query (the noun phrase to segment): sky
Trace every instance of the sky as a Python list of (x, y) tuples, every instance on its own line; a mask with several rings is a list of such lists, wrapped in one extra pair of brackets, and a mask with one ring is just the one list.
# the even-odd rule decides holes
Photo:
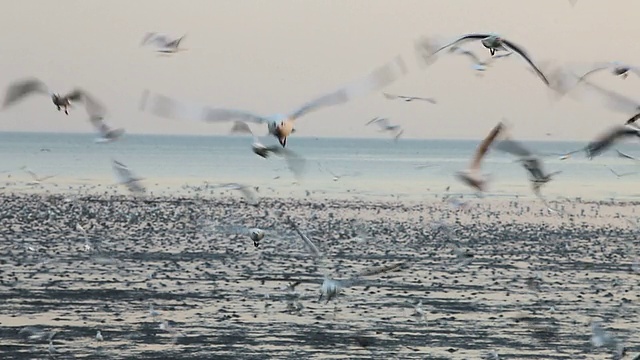
[[(446, 39), (473, 32), (496, 32), (524, 47), (536, 61), (553, 61), (561, 63), (585, 63), (615, 60), (634, 63), (640, 56), (637, 38), (639, 2), (631, 0), (579, 0), (573, 8), (566, 0), (513, 1), (509, 0), (195, 0), (183, 1), (155, 0), (21, 0), (6, 3), (1, 13), (0, 89), (14, 81), (33, 76), (43, 80), (53, 91), (63, 93), (80, 86), (105, 104), (109, 111), (106, 121), (131, 133), (220, 135), (228, 133), (231, 125), (162, 119), (137, 109), (144, 88), (182, 100), (217, 107), (237, 108), (265, 114), (289, 112), (307, 101), (360, 78), (401, 54), (409, 67), (408, 74), (383, 90), (389, 93), (437, 98), (438, 104), (387, 100), (377, 91), (342, 105), (321, 109), (297, 120), (295, 137), (385, 137), (376, 128), (363, 126), (371, 117), (382, 116), (404, 127), (404, 138), (480, 139), (503, 117), (511, 123), (514, 136), (526, 140), (588, 140), (609, 125), (626, 121), (625, 114), (614, 113), (598, 104), (567, 99), (554, 101), (542, 82), (528, 71), (525, 61), (514, 56), (493, 66), (482, 78), (475, 75), (467, 58), (445, 54), (426, 70), (417, 64), (413, 43), (422, 36), (434, 36)], [(0, 112), (0, 131), (92, 132), (84, 109), (75, 109), (68, 117), (57, 111), (49, 99), (36, 95)], [(182, 45), (188, 50), (170, 57), (158, 56), (151, 48), (139, 47), (143, 35), (151, 31), (186, 37)], [(593, 76), (596, 83), (631, 97), (640, 89), (640, 77), (629, 76), (626, 81), (604, 73)], [(489, 51), (474, 43), (464, 46), (484, 57)], [(252, 124), (259, 135), (267, 132)]]

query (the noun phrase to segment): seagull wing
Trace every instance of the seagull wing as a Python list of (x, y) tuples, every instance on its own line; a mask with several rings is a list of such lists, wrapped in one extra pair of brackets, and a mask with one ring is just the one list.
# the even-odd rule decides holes
[(616, 149), (616, 151), (619, 157), (620, 157), (633, 160), (637, 160), (636, 158), (630, 155), (624, 153)]
[(248, 134), (252, 136), (253, 138), (254, 143), (259, 143), (259, 139), (252, 131), (247, 123), (240, 121), (235, 121), (233, 126), (231, 130), (229, 132), (233, 134), (238, 133)]
[(300, 179), (304, 173), (306, 169), (306, 159), (300, 156), (296, 153), (290, 150), (277, 145), (268, 147), (268, 150), (283, 156), (287, 164), (288, 169), (292, 172), (297, 179)]
[(356, 97), (364, 95), (369, 92), (378, 90), (394, 82), (408, 72), (403, 59), (399, 55), (395, 60), (384, 65), (378, 68), (364, 78), (350, 84), (336, 91), (319, 97), (303, 105), (289, 114), (290, 119), (296, 119), (308, 113), (323, 107), (338, 105), (349, 101)]
[(593, 74), (602, 70), (610, 69), (612, 67), (612, 63), (595, 63), (592, 68), (579, 77), (578, 82), (584, 81), (588, 77)]
[(498, 136), (501, 132), (503, 128), (503, 124), (500, 122), (492, 129), (488, 135), (479, 145), (474, 156), (471, 163), (470, 168), (478, 170), (480, 169), (481, 162), (486, 153), (487, 153), (493, 142)]
[(525, 50), (518, 45), (510, 41), (502, 39), (502, 41), (508, 48), (517, 53), (528, 62), (528, 63), (541, 79), (546, 85), (551, 84), (545, 75), (536, 65), (532, 60)]
[(480, 58), (472, 52), (468, 50), (461, 48), (457, 46), (452, 46), (449, 51), (449, 52), (461, 55), (464, 55), (470, 58), (473, 63), (477, 64), (482, 64), (482, 62)]
[(198, 121), (215, 122), (239, 120), (257, 123), (264, 123), (269, 120), (265, 117), (241, 110), (213, 108), (195, 104), (190, 104), (179, 101), (164, 95), (152, 93), (145, 91), (139, 108), (143, 111), (147, 111), (157, 116), (170, 119), (188, 119)]
[(322, 254), (311, 240), (302, 232), (300, 230), (293, 220), (292, 221), (290, 217), (287, 217), (288, 222), (304, 242), (308, 251), (315, 257), (318, 258), (322, 257)]
[(497, 142), (494, 146), (495, 149), (502, 151), (521, 158), (533, 156), (533, 153), (527, 149), (519, 142), (510, 139), (506, 139)]
[(20, 100), (26, 96), (31, 94), (38, 93), (42, 94), (51, 95), (46, 85), (41, 81), (37, 79), (33, 78), (17, 81), (9, 85), (5, 97), (3, 104), (3, 108), (5, 108)]
[(106, 113), (106, 109), (100, 102), (87, 92), (81, 89), (76, 89), (64, 96), (70, 101), (83, 102), (86, 110), (90, 117), (103, 117)]
[(112, 166), (119, 183), (126, 185), (130, 191), (135, 192), (144, 192), (145, 190), (142, 186), (138, 184), (138, 179), (134, 177), (132, 173), (126, 165), (122, 163), (112, 159)]
[(449, 47), (466, 42), (471, 41), (481, 40), (491, 36), (491, 34), (485, 34), (473, 33), (461, 36), (454, 40), (440, 45), (435, 44), (434, 40), (425, 37), (420, 40), (416, 43), (416, 50), (422, 52), (425, 58), (428, 58), (433, 56), (442, 50)]
[(357, 285), (362, 282), (367, 280), (362, 277), (372, 276), (392, 271), (401, 267), (405, 265), (406, 261), (392, 264), (374, 267), (366, 269), (362, 271), (353, 277), (345, 280), (341, 280), (340, 283), (343, 287), (347, 287)]
[(388, 99), (393, 100), (397, 99), (398, 97), (399, 96), (387, 93), (383, 93), (383, 96)]
[(602, 101), (604, 106), (613, 111), (622, 112), (628, 114), (637, 114), (640, 110), (640, 102), (634, 100), (613, 91), (607, 90), (588, 81), (583, 81), (581, 88), (586, 90), (596, 98)]

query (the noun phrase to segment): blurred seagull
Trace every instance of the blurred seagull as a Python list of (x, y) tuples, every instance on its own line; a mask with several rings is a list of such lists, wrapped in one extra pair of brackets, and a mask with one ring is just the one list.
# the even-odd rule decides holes
[(254, 244), (255, 248), (259, 247), (259, 242), (263, 239), (265, 235), (264, 231), (258, 228), (251, 228), (253, 229), (249, 229), (249, 235)]
[(612, 62), (603, 62), (595, 63), (592, 69), (580, 76), (579, 81), (583, 81), (584, 80), (591, 75), (597, 72), (604, 70), (609, 70), (613, 75), (621, 77), (623, 79), (627, 79), (629, 72), (633, 72), (638, 76), (640, 76), (640, 69), (634, 66), (622, 63), (617, 61)]
[(141, 43), (141, 47), (148, 44), (153, 44), (158, 48), (157, 52), (167, 54), (171, 54), (175, 53), (179, 51), (184, 51), (187, 49), (179, 48), (179, 45), (186, 35), (176, 39), (172, 39), (164, 35), (154, 32), (150, 32), (145, 35)]
[(599, 155), (621, 139), (631, 137), (640, 137), (640, 128), (628, 125), (617, 125), (610, 128), (594, 140), (587, 145), (584, 149), (587, 155), (591, 159)]
[(499, 51), (514, 52), (519, 54), (530, 66), (548, 87), (549, 81), (545, 75), (536, 65), (524, 49), (512, 42), (496, 34), (473, 33), (464, 35), (450, 42), (443, 44), (434, 44), (432, 39), (424, 38), (420, 40), (416, 43), (416, 51), (421, 55), (423, 60), (427, 63), (432, 62), (434, 56), (440, 51), (446, 48), (470, 41), (480, 41), (482, 45), (490, 51), (492, 57)]
[(490, 64), (497, 59), (510, 56), (514, 53), (513, 52), (509, 52), (501, 54), (497, 54), (488, 58), (488, 59), (483, 61), (474, 53), (468, 50), (461, 48), (457, 46), (452, 46), (448, 52), (467, 56), (473, 63), (472, 68), (477, 71), (485, 71)]
[(254, 153), (264, 158), (268, 158), (270, 153), (281, 155), (285, 160), (290, 171), (298, 178), (302, 177), (306, 164), (306, 160), (291, 150), (277, 146), (278, 145), (267, 146), (261, 143), (258, 137), (254, 134), (246, 123), (239, 121), (235, 121), (230, 133), (244, 133), (249, 134), (253, 137), (252, 150)]
[(256, 196), (249, 186), (237, 183), (226, 183), (228, 184), (215, 185), (211, 187), (218, 188), (222, 188), (226, 189), (239, 191), (245, 199), (249, 205), (258, 205), (258, 200)]
[(488, 135), (479, 145), (470, 164), (468, 169), (456, 173), (456, 177), (469, 186), (481, 192), (485, 191), (487, 179), (488, 178), (480, 173), (481, 163), (484, 157), (495, 140), (499, 136), (503, 129), (503, 125), (501, 121), (492, 129)]
[(544, 172), (542, 165), (542, 160), (532, 152), (526, 148), (525, 148), (523, 144), (508, 138), (496, 143), (495, 147), (497, 150), (505, 152), (518, 157), (518, 160), (530, 174), (530, 179), (535, 193), (538, 194), (540, 187), (550, 181), (554, 175), (561, 173), (560, 171), (549, 173)]
[(107, 143), (112, 142), (117, 140), (124, 134), (125, 130), (121, 128), (112, 128), (107, 125), (104, 121), (102, 116), (90, 116), (90, 121), (96, 130), (99, 135), (99, 137), (95, 139), (95, 143)]
[(10, 84), (7, 90), (3, 105), (3, 109), (20, 100), (26, 96), (32, 94), (41, 94), (50, 96), (58, 111), (64, 110), (65, 114), (69, 115), (68, 111), (71, 106), (72, 102), (83, 102), (87, 112), (90, 116), (99, 116), (104, 114), (105, 110), (93, 97), (83, 90), (76, 89), (67, 94), (63, 95), (50, 92), (47, 86), (41, 81), (35, 78), (31, 78), (17, 81)]
[(437, 102), (435, 99), (431, 98), (417, 97), (409, 96), (395, 95), (387, 93), (383, 93), (384, 97), (390, 100), (400, 99), (406, 102), (410, 102), (416, 100), (428, 102), (432, 104), (436, 104)]
[(42, 183), (43, 181), (47, 180), (56, 176), (57, 175), (52, 175), (48, 176), (40, 177), (35, 173), (31, 170), (24, 167), (20, 168), (23, 170), (31, 176), (33, 180), (27, 183), (27, 185), (38, 185)]
[(112, 159), (112, 167), (117, 178), (119, 183), (127, 187), (130, 192), (137, 194), (141, 194), (146, 192), (146, 189), (140, 184), (141, 178), (134, 177), (133, 173), (129, 169), (126, 165), (122, 163)]
[(620, 178), (626, 176), (635, 175), (639, 173), (637, 172), (623, 173), (619, 173), (614, 170), (611, 168), (605, 165), (604, 165), (608, 170), (618, 178)]
[(632, 156), (622, 152), (616, 149), (615, 151), (616, 151), (619, 157), (636, 161), (640, 161), (636, 158)]
[[(348, 279), (340, 280), (331, 278), (328, 274), (324, 273), (322, 285), (321, 285), (319, 301), (325, 298), (327, 303), (337, 296), (343, 288), (355, 286), (367, 280), (362, 278), (364, 277), (371, 276), (394, 270), (399, 268), (405, 264), (405, 262), (402, 262), (389, 265), (384, 265), (363, 270), (353, 277)], [(314, 244), (297, 226), (288, 216), (287, 220), (292, 227), (304, 242), (310, 254), (318, 261), (323, 261), (323, 255)]]
[(386, 118), (375, 117), (375, 118), (371, 120), (365, 124), (367, 126), (373, 124), (379, 125), (381, 132), (388, 132), (393, 133), (394, 139), (397, 140), (402, 135), (404, 131), (400, 125), (391, 125), (388, 119)]
[(168, 118), (188, 118), (201, 121), (212, 122), (239, 120), (263, 124), (267, 124), (269, 133), (277, 138), (282, 147), (286, 147), (287, 139), (294, 131), (295, 120), (322, 107), (333, 106), (346, 103), (354, 98), (382, 88), (392, 83), (407, 72), (406, 65), (400, 56), (393, 61), (378, 68), (361, 80), (350, 84), (331, 93), (320, 96), (313, 100), (286, 114), (260, 115), (242, 110), (215, 108), (200, 105), (186, 104), (160, 94), (150, 95), (147, 90), (142, 94), (141, 109), (146, 109), (148, 102), (150, 112), (158, 116)]

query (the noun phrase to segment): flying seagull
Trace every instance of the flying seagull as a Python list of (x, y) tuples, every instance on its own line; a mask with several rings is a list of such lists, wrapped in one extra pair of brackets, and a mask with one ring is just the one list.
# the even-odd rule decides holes
[(258, 205), (258, 201), (257, 197), (250, 187), (246, 185), (237, 183), (225, 183), (227, 184), (213, 185), (210, 187), (217, 188), (222, 188), (226, 189), (239, 191), (245, 199), (249, 205), (254, 205), (254, 206)]
[(383, 93), (384, 97), (390, 100), (400, 99), (406, 102), (410, 102), (416, 100), (428, 102), (432, 104), (436, 104), (437, 102), (435, 99), (431, 98), (418, 97), (410, 96), (396, 95), (387, 93)]
[(416, 43), (416, 51), (421, 55), (423, 60), (428, 63), (434, 60), (434, 56), (440, 51), (446, 48), (470, 41), (480, 41), (482, 45), (490, 51), (492, 57), (499, 51), (514, 52), (519, 54), (530, 66), (548, 87), (549, 81), (545, 75), (536, 65), (524, 49), (512, 42), (496, 34), (473, 33), (461, 36), (454, 40), (443, 45), (434, 44), (432, 39), (424, 38), (420, 40)]
[(591, 159), (599, 155), (621, 139), (631, 137), (640, 137), (640, 128), (628, 125), (616, 125), (611, 127), (587, 145), (584, 149), (587, 155)]
[[(328, 276), (328, 274), (324, 274), (323, 282), (321, 286), (319, 301), (326, 297), (326, 303), (327, 303), (337, 296), (343, 288), (358, 285), (365, 281), (364, 277), (376, 275), (397, 269), (406, 264), (404, 262), (403, 262), (369, 268), (362, 271), (352, 278), (342, 280), (334, 279)], [(292, 227), (304, 242), (308, 251), (316, 260), (323, 261), (323, 255), (314, 244), (298, 227), (288, 216), (287, 220)]]
[(620, 178), (626, 176), (635, 175), (639, 173), (637, 172), (623, 173), (619, 173), (614, 170), (611, 168), (605, 165), (604, 165), (608, 170), (618, 178)]
[(125, 186), (131, 192), (135, 194), (141, 194), (146, 192), (146, 189), (140, 184), (141, 178), (135, 177), (128, 167), (124, 164), (116, 160), (112, 160), (112, 167), (117, 178), (119, 183)]
[(501, 54), (497, 54), (490, 57), (486, 60), (481, 60), (476, 54), (469, 50), (464, 49), (457, 46), (452, 46), (449, 50), (450, 53), (453, 53), (466, 56), (472, 61), (472, 68), (477, 71), (485, 71), (490, 64), (497, 59), (510, 56), (514, 53), (513, 52), (509, 52)]
[(117, 140), (124, 134), (125, 130), (121, 128), (112, 128), (105, 123), (102, 116), (90, 116), (90, 121), (96, 130), (99, 135), (99, 137), (95, 139), (95, 143), (108, 143)]
[(369, 126), (367, 125), (375, 124), (380, 127), (380, 131), (384, 131), (389, 132), (394, 134), (394, 139), (397, 140), (401, 136), (404, 131), (400, 125), (391, 125), (388, 119), (386, 118), (375, 117), (364, 125)]
[(30, 94), (41, 94), (50, 96), (58, 111), (64, 110), (65, 114), (69, 114), (68, 110), (72, 106), (72, 102), (80, 102), (84, 103), (87, 112), (91, 117), (96, 116), (102, 116), (106, 110), (90, 95), (85, 91), (81, 89), (77, 89), (73, 90), (67, 94), (63, 95), (56, 93), (52, 93), (43, 82), (35, 78), (29, 78), (17, 81), (9, 85), (3, 104), (3, 108), (6, 108)]
[(612, 62), (601, 62), (593, 64), (593, 68), (588, 71), (581, 76), (580, 75), (579, 81), (583, 81), (591, 75), (595, 73), (599, 72), (603, 70), (609, 70), (613, 75), (621, 77), (623, 79), (627, 79), (629, 72), (633, 72), (636, 76), (640, 76), (640, 69), (635, 66), (622, 63), (617, 61)]
[(23, 170), (31, 176), (33, 180), (27, 183), (27, 185), (38, 185), (47, 180), (51, 178), (55, 177), (55, 175), (40, 177), (35, 173), (31, 170), (30, 170), (25, 167), (20, 168)]
[(184, 35), (176, 39), (173, 39), (161, 34), (153, 32), (150, 32), (145, 35), (142, 40), (141, 45), (142, 46), (149, 44), (153, 44), (158, 48), (158, 52), (166, 54), (172, 54), (177, 52), (187, 50), (179, 47), (181, 42), (186, 35)]
[(142, 110), (146, 109), (148, 104), (149, 112), (161, 117), (170, 118), (189, 118), (195, 120), (210, 122), (230, 121), (237, 120), (262, 124), (267, 124), (269, 132), (278, 139), (282, 147), (286, 146), (287, 139), (294, 131), (295, 120), (322, 107), (333, 106), (346, 103), (354, 98), (382, 88), (392, 83), (407, 72), (406, 65), (399, 55), (395, 60), (378, 68), (364, 78), (335, 91), (318, 97), (286, 114), (261, 115), (242, 110), (215, 108), (204, 106), (184, 103), (160, 94), (150, 94), (147, 90), (143, 93), (141, 105)]
[(251, 135), (253, 137), (252, 150), (254, 153), (264, 158), (268, 158), (270, 153), (281, 155), (285, 160), (289, 169), (297, 178), (301, 177), (305, 169), (306, 164), (306, 160), (294, 152), (288, 149), (280, 147), (276, 145), (267, 146), (261, 143), (258, 137), (254, 134), (246, 123), (239, 121), (235, 121), (230, 133), (243, 133)]
[(456, 177), (467, 185), (481, 192), (485, 190), (487, 181), (486, 176), (483, 176), (480, 172), (482, 161), (492, 144), (502, 131), (504, 126), (502, 122), (500, 122), (492, 129), (488, 135), (479, 145), (470, 164), (468, 169), (456, 173)]

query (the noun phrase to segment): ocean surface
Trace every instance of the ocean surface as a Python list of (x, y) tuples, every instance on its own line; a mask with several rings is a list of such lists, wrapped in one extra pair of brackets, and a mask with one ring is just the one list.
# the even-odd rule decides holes
[[(304, 177), (298, 180), (288, 171), (285, 160), (277, 156), (267, 159), (261, 158), (251, 152), (251, 138), (244, 136), (197, 136), (125, 135), (120, 141), (108, 144), (94, 143), (94, 134), (26, 133), (0, 133), (0, 170), (7, 171), (4, 191), (32, 191), (33, 187), (24, 185), (32, 178), (19, 168), (25, 166), (40, 176), (57, 175), (43, 183), (43, 187), (59, 191), (70, 191), (80, 186), (100, 191), (100, 186), (112, 186), (117, 183), (111, 165), (112, 158), (126, 164), (144, 183), (150, 191), (157, 193), (185, 192), (188, 186), (236, 182), (259, 188), (263, 196), (278, 196), (291, 197), (308, 196), (391, 197), (395, 196), (425, 199), (444, 192), (447, 185), (453, 193), (470, 194), (474, 193), (455, 179), (454, 172), (466, 168), (479, 141), (470, 140), (424, 140), (402, 139), (397, 142), (387, 139), (315, 138), (291, 136), (287, 147), (306, 159)], [(543, 157), (547, 171), (563, 171), (542, 190), (549, 198), (561, 196), (595, 199), (626, 198), (640, 198), (640, 189), (636, 186), (640, 173), (617, 177), (610, 169), (622, 175), (640, 170), (639, 162), (619, 157), (613, 149), (591, 161), (581, 153), (564, 160), (559, 160), (560, 154), (583, 147), (585, 142), (548, 141), (524, 142)], [(487, 196), (532, 196), (526, 172), (509, 154), (491, 151), (483, 166), (484, 172), (489, 174), (492, 180)], [(640, 156), (640, 144), (629, 142), (616, 147), (621, 151)]]

